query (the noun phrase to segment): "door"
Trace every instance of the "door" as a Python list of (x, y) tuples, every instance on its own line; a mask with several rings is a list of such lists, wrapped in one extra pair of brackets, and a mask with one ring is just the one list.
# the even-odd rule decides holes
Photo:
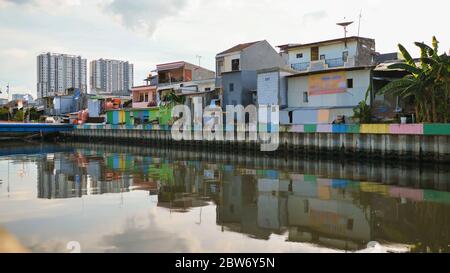
[(312, 47), (311, 50), (311, 61), (315, 61), (319, 60), (319, 48), (317, 47)]

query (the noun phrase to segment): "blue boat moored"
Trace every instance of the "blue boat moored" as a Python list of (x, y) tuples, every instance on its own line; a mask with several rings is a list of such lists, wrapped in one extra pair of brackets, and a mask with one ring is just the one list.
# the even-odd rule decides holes
[(71, 124), (56, 124), (34, 123), (0, 123), (0, 138), (17, 138), (24, 137), (24, 138), (36, 136), (43, 136), (51, 134), (56, 134), (60, 132), (72, 131), (75, 127)]

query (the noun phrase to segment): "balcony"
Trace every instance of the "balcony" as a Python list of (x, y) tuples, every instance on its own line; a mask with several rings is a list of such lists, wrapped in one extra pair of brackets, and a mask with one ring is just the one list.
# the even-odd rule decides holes
[(318, 71), (342, 67), (354, 67), (355, 65), (355, 58), (349, 56), (346, 61), (342, 58), (338, 58), (313, 61), (309, 62), (295, 63), (291, 64), (291, 68), (294, 70), (301, 72), (307, 72)]
[(291, 65), (292, 69), (298, 71), (306, 71), (308, 70), (310, 66), (310, 62), (304, 62), (302, 63), (296, 63)]
[(327, 64), (328, 68), (330, 68), (343, 67), (345, 63), (343, 58), (336, 58), (334, 59), (326, 59), (325, 62)]

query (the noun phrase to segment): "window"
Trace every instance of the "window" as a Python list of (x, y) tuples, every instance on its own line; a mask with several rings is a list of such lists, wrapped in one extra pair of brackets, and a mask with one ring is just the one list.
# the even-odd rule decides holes
[(320, 55), (320, 60), (325, 60), (325, 55)]
[(149, 97), (148, 93), (145, 93), (145, 98), (144, 102), (148, 102), (149, 100), (148, 101)]
[(303, 92), (303, 101), (304, 103), (308, 103), (309, 101), (308, 92)]
[(344, 51), (342, 57), (344, 62), (347, 62), (348, 58), (348, 51)]
[(240, 60), (238, 59), (233, 59), (232, 62), (232, 71), (236, 71), (240, 70)]
[(293, 111), (289, 111), (288, 113), (289, 117), (289, 124), (292, 124), (293, 122)]
[(141, 93), (139, 95), (139, 102), (144, 102), (144, 95), (145, 94)]
[(298, 59), (303, 58), (303, 53), (299, 53), (297, 54), (296, 55), (297, 60)]
[(270, 77), (266, 77), (265, 80), (266, 81), (270, 81)]
[(353, 79), (347, 79), (347, 88), (353, 88)]
[(236, 100), (232, 100), (232, 105), (235, 106), (237, 105), (237, 101)]
[(234, 83), (230, 83), (229, 86), (229, 91), (232, 92), (234, 91)]

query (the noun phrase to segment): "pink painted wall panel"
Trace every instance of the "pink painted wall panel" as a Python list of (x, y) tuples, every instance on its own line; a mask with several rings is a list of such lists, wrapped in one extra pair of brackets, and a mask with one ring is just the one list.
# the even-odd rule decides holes
[(290, 132), (301, 133), (305, 132), (304, 131), (304, 125), (293, 125), (290, 130)]
[(423, 129), (423, 125), (421, 124), (393, 124), (392, 126), (391, 124), (389, 130), (390, 134), (416, 135), (423, 135), (424, 130)]
[(322, 133), (331, 133), (333, 132), (332, 127), (332, 125), (326, 125), (320, 124), (318, 125), (317, 126), (317, 132)]

